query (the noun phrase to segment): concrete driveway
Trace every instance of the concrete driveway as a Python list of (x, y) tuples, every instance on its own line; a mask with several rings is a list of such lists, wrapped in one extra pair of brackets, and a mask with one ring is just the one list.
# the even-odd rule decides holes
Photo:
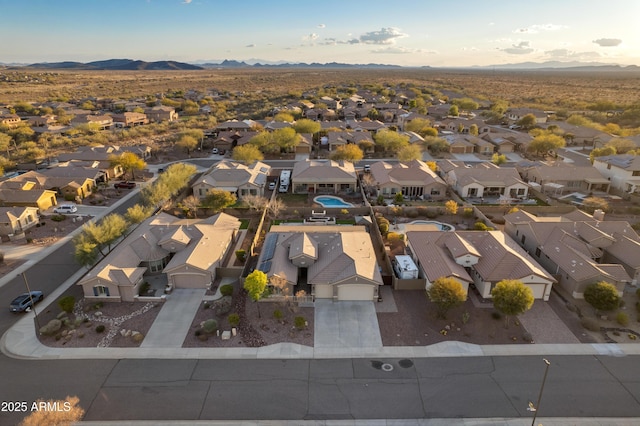
[(347, 301), (315, 300), (314, 329), (314, 348), (382, 348), (382, 341), (375, 309), (374, 302)]
[(148, 333), (141, 345), (142, 348), (181, 348), (198, 308), (204, 297), (207, 289), (175, 289), (167, 298), (167, 300), (162, 307)]

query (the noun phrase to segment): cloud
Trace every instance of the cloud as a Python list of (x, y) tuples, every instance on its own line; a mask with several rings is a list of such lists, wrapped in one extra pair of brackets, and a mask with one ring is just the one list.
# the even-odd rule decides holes
[(549, 24), (535, 24), (525, 28), (519, 28), (513, 31), (514, 33), (521, 34), (536, 34), (545, 31), (556, 31), (562, 29), (569, 28), (563, 25)]
[(619, 45), (623, 42), (622, 41), (621, 39), (609, 38), (603, 38), (595, 40), (592, 42), (602, 47), (614, 47)]
[(249, 44), (244, 47), (248, 48), (252, 48), (257, 46), (254, 44)]
[(192, 0), (183, 0), (182, 3), (183, 4), (191, 4), (192, 2)]
[(590, 51), (588, 52), (578, 52), (562, 48), (564, 49), (556, 49), (544, 52), (549, 58), (558, 59), (586, 60), (587, 59), (596, 59), (601, 57), (600, 53)]
[(534, 49), (530, 47), (530, 42), (528, 41), (522, 41), (518, 44), (514, 44), (509, 48), (499, 49), (507, 53), (512, 54), (527, 54), (531, 53), (535, 50)]
[(389, 27), (387, 28), (382, 28), (378, 31), (374, 31), (363, 34), (359, 37), (359, 42), (366, 44), (381, 44), (379, 45), (394, 44), (396, 39), (400, 38), (407, 37), (407, 35), (400, 32), (398, 28)]
[(320, 28), (324, 28), (327, 26), (324, 24), (318, 24), (317, 27)]
[(312, 33), (308, 35), (303, 37), (303, 40), (308, 41), (313, 41), (319, 38), (319, 35), (315, 33)]

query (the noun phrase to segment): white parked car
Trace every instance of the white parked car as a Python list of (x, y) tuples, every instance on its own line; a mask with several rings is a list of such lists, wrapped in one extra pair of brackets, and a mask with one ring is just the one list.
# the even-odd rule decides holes
[(73, 213), (77, 212), (77, 207), (74, 205), (68, 204), (64, 204), (66, 205), (60, 205), (56, 207), (53, 209), (54, 213), (65, 214)]

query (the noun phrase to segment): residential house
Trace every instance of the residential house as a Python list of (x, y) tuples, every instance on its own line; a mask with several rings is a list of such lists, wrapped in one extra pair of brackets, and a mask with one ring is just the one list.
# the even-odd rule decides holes
[(203, 220), (182, 220), (162, 212), (143, 222), (76, 284), (82, 287), (85, 298), (92, 300), (126, 302), (135, 301), (147, 275), (165, 275), (169, 286), (176, 288), (207, 288), (212, 284), (230, 249), (236, 241), (241, 221), (223, 212)]
[(503, 154), (515, 152), (520, 144), (515, 137), (511, 134), (497, 133), (490, 132), (482, 135), (482, 139), (491, 143), (495, 146), (498, 153)]
[(264, 192), (267, 180), (271, 167), (261, 162), (255, 162), (249, 166), (229, 160), (223, 160), (213, 165), (197, 182), (192, 185), (194, 195), (200, 199), (204, 198), (211, 189), (216, 189), (228, 191), (236, 194), (238, 198), (248, 195), (255, 195), (264, 196)]
[(113, 125), (113, 118), (109, 115), (102, 115), (84, 114), (76, 115), (70, 122), (71, 126), (75, 127), (88, 124), (96, 126), (99, 130), (103, 130), (110, 129)]
[(299, 134), (299, 139), (298, 143), (295, 148), (295, 154), (308, 154), (312, 152), (313, 142), (313, 135), (310, 133)]
[[(111, 165), (111, 156), (121, 155), (123, 151), (117, 146), (108, 146), (100, 145), (98, 146), (83, 146), (77, 147), (76, 151), (72, 153), (63, 153), (58, 155), (58, 160), (62, 166), (65, 162), (69, 164), (76, 162), (89, 162), (85, 164), (103, 171), (106, 175), (108, 180), (120, 177), (124, 174), (123, 168), (119, 165)], [(98, 162), (97, 166), (94, 162)]]
[(640, 194), (640, 156), (625, 154), (620, 155), (614, 155), (595, 157), (593, 167), (599, 171), (603, 176), (610, 180), (612, 188), (615, 188), (626, 193), (631, 193)]
[(548, 118), (547, 114), (543, 111), (531, 108), (510, 108), (506, 113), (507, 118), (512, 121), (518, 121), (527, 115), (532, 114), (536, 119), (536, 124), (541, 124), (546, 123)]
[(53, 125), (56, 123), (56, 117), (51, 114), (48, 114), (40, 116), (32, 116), (28, 118), (28, 122), (31, 127), (43, 127)]
[(415, 112), (407, 112), (398, 116), (397, 125), (400, 130), (405, 130), (406, 125), (412, 121), (416, 119), (422, 119), (427, 120), (431, 122), (433, 117), (430, 117), (424, 114), (420, 114)]
[(380, 130), (388, 128), (386, 124), (378, 120), (364, 121), (366, 120), (360, 121), (352, 120), (354, 121), (347, 121), (347, 127), (352, 130), (356, 132), (368, 132), (375, 133)]
[(39, 223), (38, 208), (27, 206), (21, 207), (0, 207), (0, 237), (10, 237), (16, 234), (22, 234), (26, 230), (34, 226)]
[(213, 142), (213, 146), (218, 149), (227, 151), (231, 150), (237, 146), (241, 146), (247, 143), (255, 136), (260, 132), (254, 131), (246, 131), (226, 130), (224, 131), (220, 131), (214, 139)]
[(72, 167), (63, 167), (59, 168), (43, 169), (39, 171), (30, 171), (5, 181), (0, 184), (0, 188), (4, 189), (39, 190), (44, 189), (54, 191), (60, 197), (69, 200), (81, 200), (91, 194), (96, 185), (95, 177), (96, 173), (95, 170)]
[(471, 135), (453, 134), (446, 134), (442, 136), (445, 141), (449, 144), (449, 152), (452, 154), (471, 154), (475, 152), (476, 146), (471, 139)]
[(22, 120), (21, 119), (18, 115), (9, 113), (4, 113), (6, 114), (0, 114), (0, 125), (3, 125), (12, 128), (19, 126)]
[(542, 192), (547, 193), (551, 192), (557, 195), (572, 192), (581, 192), (587, 194), (595, 192), (609, 193), (610, 181), (603, 176), (596, 168), (589, 166), (575, 166), (569, 163), (557, 161), (549, 164), (545, 163), (536, 163), (522, 167), (518, 165), (516, 168), (523, 179), (529, 183), (534, 183), (540, 186)]
[[(300, 289), (318, 299), (373, 301), (378, 300), (378, 287), (383, 284), (375, 252), (370, 236), (362, 226), (308, 225), (298, 226), (286, 226), (280, 225), (272, 226), (266, 238), (258, 260), (257, 269), (267, 274), (269, 287), (276, 296), (294, 296)], [(299, 280), (300, 276), (306, 276), (307, 287), (303, 287)]]
[(444, 179), (461, 197), (466, 198), (499, 197), (502, 199), (522, 199), (527, 198), (529, 186), (523, 181), (518, 173), (514, 168), (502, 168), (488, 162), (480, 163), (474, 166), (467, 165), (463, 163), (446, 161), (443, 162)]
[(548, 300), (555, 279), (515, 242), (501, 231), (457, 231), (453, 232), (433, 231), (407, 231), (407, 248), (420, 271), (420, 276), (425, 279), (427, 290), (437, 278), (451, 278), (457, 281), (468, 291), (468, 284), (473, 283), (483, 298), (491, 298), (491, 291), (498, 282), (506, 279), (519, 280), (531, 289), (536, 299)]
[(234, 120), (230, 120), (220, 123), (215, 127), (216, 131), (221, 132), (227, 131), (234, 132), (248, 132), (254, 130), (255, 123), (250, 120), (239, 121), (235, 119)]
[(374, 148), (375, 144), (371, 134), (368, 132), (342, 131), (336, 131), (332, 132), (328, 132), (326, 136), (329, 151), (335, 151), (338, 147), (350, 144), (354, 144), (358, 145), (362, 142), (368, 142), (371, 148), (367, 149), (367, 152), (372, 152)]
[(564, 121), (553, 121), (541, 125), (542, 128), (547, 128), (551, 126), (555, 126), (565, 133), (563, 135), (568, 145), (578, 145), (600, 147), (604, 145), (615, 137), (614, 136), (590, 127), (578, 126), (570, 124)]
[(54, 191), (42, 189), (0, 189), (0, 206), (13, 207), (34, 207), (39, 209), (40, 214), (53, 206), (57, 205), (56, 192)]
[(178, 114), (173, 107), (167, 106), (153, 106), (155, 107), (145, 109), (144, 112), (150, 122), (176, 121), (179, 118)]
[(419, 160), (415, 160), (405, 163), (395, 163), (393, 164), (382, 161), (374, 162), (370, 168), (371, 181), (376, 187), (379, 194), (388, 197), (393, 196), (397, 193), (402, 193), (405, 197), (440, 200), (445, 198), (447, 190), (447, 184), (433, 171), (429, 168), (427, 164)]
[(640, 277), (640, 238), (627, 221), (603, 221), (578, 210), (561, 216), (547, 217), (538, 217), (523, 210), (515, 212), (505, 215), (505, 232), (536, 259), (545, 269), (555, 277), (561, 287), (575, 298), (583, 298), (585, 289), (588, 285), (601, 281), (612, 283), (621, 295), (627, 282), (636, 286)]
[(441, 120), (449, 116), (449, 112), (452, 105), (450, 104), (441, 104), (437, 105), (427, 106), (427, 115), (433, 120)]
[(148, 124), (149, 120), (146, 114), (142, 113), (134, 112), (126, 112), (119, 114), (113, 114), (112, 117), (116, 127), (131, 127)]
[(324, 193), (355, 192), (357, 185), (357, 175), (353, 163), (344, 161), (316, 160), (296, 161), (292, 173), (292, 193)]

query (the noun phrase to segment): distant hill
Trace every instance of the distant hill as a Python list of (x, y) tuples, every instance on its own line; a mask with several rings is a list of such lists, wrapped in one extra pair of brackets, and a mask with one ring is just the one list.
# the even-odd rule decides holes
[(216, 63), (210, 62), (201, 63), (200, 65), (205, 68), (273, 68), (375, 68), (398, 69), (406, 68), (398, 65), (378, 64), (371, 63), (369, 64), (352, 64), (331, 62), (329, 63), (287, 63), (289, 62), (270, 63), (266, 61), (262, 62), (248, 63), (244, 61), (229, 60), (225, 60)]
[(569, 61), (571, 62), (551, 61), (545, 62), (529, 62), (493, 65), (478, 67), (472, 67), (475, 69), (493, 69), (516, 70), (560, 70), (583, 71), (636, 71), (640, 70), (640, 67), (634, 65), (626, 66), (610, 63), (589, 62)]
[(200, 70), (204, 69), (200, 66), (174, 61), (163, 61), (147, 62), (138, 60), (124, 59), (109, 59), (111, 60), (97, 61), (86, 63), (68, 61), (53, 63), (39, 63), (28, 65), (27, 68), (50, 69), (64, 69), (87, 70)]

